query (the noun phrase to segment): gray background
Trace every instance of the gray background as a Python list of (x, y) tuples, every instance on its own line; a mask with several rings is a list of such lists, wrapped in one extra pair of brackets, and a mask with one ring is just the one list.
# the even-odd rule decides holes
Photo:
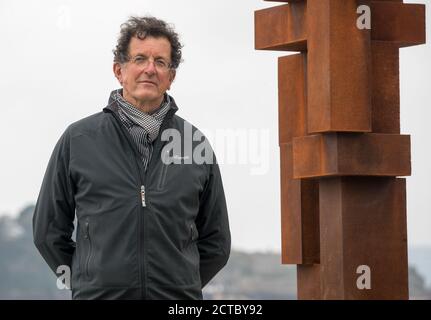
[[(180, 109), (178, 113), (204, 131), (214, 132), (221, 129), (267, 130), (269, 137), (261, 155), (269, 163), (268, 172), (262, 175), (252, 175), (253, 159), (248, 159), (246, 164), (225, 164), (221, 166), (230, 216), (233, 248), (247, 251), (266, 250), (280, 250), (279, 156), (277, 134), (277, 57), (287, 53), (254, 51), (254, 10), (275, 5), (261, 0), (211, 1), (201, 0), (163, 1), (56, 1), (52, 0), (26, 1), (1, 0), (0, 5), (0, 38), (2, 42), (0, 53), (2, 64), (0, 82), (1, 98), (0, 137), (1, 160), (0, 173), (0, 214), (16, 215), (24, 206), (35, 203), (49, 157), (58, 138), (69, 124), (83, 117), (100, 111), (107, 101), (110, 91), (118, 87), (112, 72), (112, 53), (121, 23), (131, 14), (151, 14), (174, 24), (185, 46), (183, 52), (185, 61), (180, 67), (171, 91)], [(431, 44), (401, 50), (401, 132), (412, 136), (412, 176), (407, 178), (408, 206), (408, 241), (411, 246), (431, 246), (431, 204), (430, 200), (431, 158), (429, 141), (431, 88)], [(404, 1), (428, 4), (427, 15), (431, 17), (431, 7), (427, 1)], [(225, 152), (214, 147), (218, 155)], [(426, 31), (431, 34), (429, 23)]]

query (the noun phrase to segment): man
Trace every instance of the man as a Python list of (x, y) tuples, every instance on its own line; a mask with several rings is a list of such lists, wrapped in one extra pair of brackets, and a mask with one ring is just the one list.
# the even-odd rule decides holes
[[(71, 267), (72, 299), (202, 299), (202, 289), (227, 262), (230, 252), (230, 233), (225, 198), (219, 168), (205, 138), (197, 129), (175, 114), (178, 109), (173, 98), (165, 92), (170, 89), (181, 59), (181, 45), (174, 30), (164, 22), (152, 17), (131, 17), (122, 27), (114, 55), (113, 72), (123, 88), (112, 92), (107, 106), (100, 112), (76, 122), (68, 127), (56, 145), (46, 171), (33, 217), (34, 243), (51, 269), (56, 273), (60, 266)], [(205, 161), (195, 161), (194, 155), (186, 152), (187, 143), (194, 149), (201, 148), (204, 140)], [(76, 242), (72, 240), (75, 214), (77, 219)], [(181, 138), (173, 142), (165, 136)], [(205, 108), (204, 101), (199, 101), (199, 108)], [(195, 141), (196, 136), (203, 137), (202, 141)], [(173, 149), (165, 148), (174, 142)]]

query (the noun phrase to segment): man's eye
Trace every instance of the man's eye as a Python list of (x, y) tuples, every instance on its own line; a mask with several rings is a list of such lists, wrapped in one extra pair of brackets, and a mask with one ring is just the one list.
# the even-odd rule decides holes
[(136, 57), (135, 60), (136, 63), (141, 63), (145, 61), (146, 59), (143, 57)]
[(160, 67), (166, 67), (167, 65), (167, 63), (163, 60), (156, 60), (156, 65)]

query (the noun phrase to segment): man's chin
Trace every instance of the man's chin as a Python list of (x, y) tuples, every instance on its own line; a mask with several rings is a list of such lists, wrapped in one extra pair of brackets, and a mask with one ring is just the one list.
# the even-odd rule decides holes
[(157, 92), (158, 93), (153, 92), (149, 92), (148, 90), (140, 90), (133, 93), (133, 99), (135, 103), (144, 102), (158, 104), (160, 104), (163, 99), (163, 94), (161, 95)]
[(139, 90), (134, 94), (134, 98), (141, 101), (148, 101), (157, 100), (159, 97), (159, 95), (149, 90)]

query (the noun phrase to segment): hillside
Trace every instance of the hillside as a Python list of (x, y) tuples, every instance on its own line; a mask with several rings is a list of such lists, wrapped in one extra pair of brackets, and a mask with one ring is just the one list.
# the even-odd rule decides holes
[[(0, 299), (70, 299), (70, 291), (57, 289), (55, 276), (47, 266), (37, 251), (33, 244), (31, 223), (34, 206), (29, 206), (23, 210), (17, 218), (0, 217)], [(210, 283), (204, 290), (204, 297), (208, 299), (296, 299), (296, 270), (294, 266), (281, 265), (279, 255), (274, 253), (246, 253), (234, 250), (227, 265)], [(416, 267), (411, 267), (409, 271), (410, 281), (410, 293), (411, 299), (431, 299), (431, 291), (425, 287), (425, 280)], [(415, 257), (416, 265), (421, 265), (421, 261), (428, 261), (431, 252), (421, 250), (422, 257), (415, 251), (411, 251)]]

